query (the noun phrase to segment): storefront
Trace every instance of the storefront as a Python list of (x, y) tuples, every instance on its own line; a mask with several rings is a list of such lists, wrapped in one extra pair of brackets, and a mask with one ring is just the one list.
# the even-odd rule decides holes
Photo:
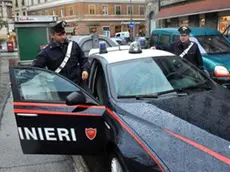
[[(158, 23), (162, 23), (160, 27), (164, 27), (177, 26), (186, 25), (194, 27), (206, 27), (218, 29), (219, 31), (223, 32), (230, 23), (230, 0), (217, 1), (209, 0), (203, 0), (201, 1), (196, 1), (189, 3), (182, 4), (178, 5), (170, 6), (163, 8), (162, 8), (156, 16), (156, 20), (160, 21), (162, 21)], [(176, 25), (174, 21), (178, 20)]]

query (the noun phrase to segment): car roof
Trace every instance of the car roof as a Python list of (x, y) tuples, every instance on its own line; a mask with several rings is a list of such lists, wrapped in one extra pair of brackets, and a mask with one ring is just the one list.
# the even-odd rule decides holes
[[(204, 28), (196, 27), (192, 27), (190, 28), (191, 30), (191, 34), (192, 36), (207, 35), (221, 35), (221, 33), (215, 29), (211, 28), (207, 28), (203, 27)], [(152, 33), (156, 32), (171, 33), (178, 34), (179, 36), (178, 28), (156, 28), (158, 29), (154, 29), (152, 32)]]
[(95, 58), (103, 58), (108, 64), (120, 62), (130, 60), (145, 58), (151, 57), (168, 56), (175, 56), (174, 54), (161, 50), (146, 49), (142, 49), (142, 53), (138, 53), (132, 54), (134, 53), (129, 53), (129, 46), (120, 46), (120, 50), (119, 51), (119, 47), (115, 47), (107, 48), (108, 52), (108, 53), (99, 54), (99, 49), (92, 49), (89, 54), (89, 57), (94, 59)]

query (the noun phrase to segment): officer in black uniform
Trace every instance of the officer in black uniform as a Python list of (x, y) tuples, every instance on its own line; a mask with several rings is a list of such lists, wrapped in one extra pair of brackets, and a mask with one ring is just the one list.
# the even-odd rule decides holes
[[(45, 48), (41, 51), (33, 62), (32, 66), (37, 67), (43, 68), (46, 67), (50, 70), (54, 71), (60, 66), (64, 59), (66, 55), (68, 45), (69, 41), (66, 39), (66, 35), (65, 30), (66, 22), (63, 21), (56, 24), (56, 25), (51, 28), (51, 40), (47, 47)], [(83, 83), (88, 79), (88, 72), (89, 64), (88, 59), (84, 57), (84, 53), (77, 43), (73, 42), (72, 48), (71, 55), (68, 61), (64, 67), (59, 73), (74, 82), (81, 85)]]
[[(191, 30), (189, 27), (185, 26), (181, 26), (178, 30), (180, 33), (180, 39), (175, 41), (169, 46), (161, 46), (151, 47), (154, 48), (163, 50), (168, 51), (179, 56), (180, 55), (191, 45), (190, 36)], [(202, 57), (197, 44), (194, 42), (192, 42), (193, 44), (189, 50), (183, 57), (184, 58), (193, 64), (197, 67), (202, 70), (204, 70)]]

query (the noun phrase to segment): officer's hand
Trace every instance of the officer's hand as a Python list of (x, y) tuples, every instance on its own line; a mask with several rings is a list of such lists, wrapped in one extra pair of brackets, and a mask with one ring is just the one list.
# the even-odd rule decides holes
[(154, 46), (152, 47), (149, 48), (151, 49), (156, 49), (156, 47)]
[(83, 71), (82, 74), (82, 78), (83, 80), (87, 80), (88, 78), (88, 72), (87, 71)]

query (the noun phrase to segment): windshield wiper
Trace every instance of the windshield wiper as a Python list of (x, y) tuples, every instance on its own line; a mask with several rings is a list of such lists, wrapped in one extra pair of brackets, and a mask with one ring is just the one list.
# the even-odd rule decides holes
[(171, 90), (169, 90), (156, 93), (151, 94), (139, 95), (118, 95), (118, 97), (116, 98), (120, 99), (125, 98), (123, 99), (128, 98), (142, 99), (145, 98), (159, 98), (159, 96), (164, 95), (175, 92), (177, 96), (182, 97), (180, 96), (185, 96), (189, 95), (187, 93), (179, 92), (177, 91), (179, 90), (173, 89)]
[(128, 98), (126, 99), (131, 98), (139, 99), (146, 98), (158, 98), (158, 94), (149, 94), (145, 95), (118, 95), (117, 97), (118, 99), (122, 99), (125, 98), (123, 99)]

